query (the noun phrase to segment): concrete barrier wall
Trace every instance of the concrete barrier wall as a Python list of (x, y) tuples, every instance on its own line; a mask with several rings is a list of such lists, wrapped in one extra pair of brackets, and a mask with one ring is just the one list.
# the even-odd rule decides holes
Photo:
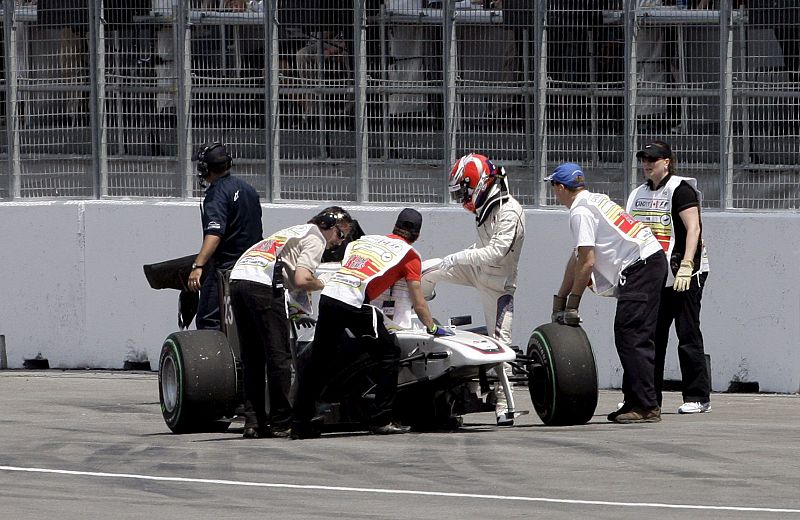
[[(155, 370), (163, 338), (177, 327), (177, 291), (149, 289), (141, 265), (196, 253), (201, 241), (198, 202), (102, 201), (54, 202), (0, 203), (0, 264), (6, 268), (0, 284), (0, 334), (5, 335), (9, 368), (21, 368), (24, 360), (43, 354), (53, 367), (70, 368), (90, 367), (121, 368), (126, 360), (148, 359)], [(711, 355), (714, 390), (725, 390), (732, 379), (758, 381), (763, 392), (798, 392), (800, 388), (800, 275), (800, 214), (704, 213), (704, 231), (710, 250), (712, 270), (703, 300), (702, 320), (707, 352)], [(549, 320), (551, 296), (558, 287), (571, 246), (565, 210), (527, 210), (527, 230), (515, 307), (514, 342), (524, 347), (532, 329)], [(421, 239), (416, 245), (423, 258), (441, 256), (472, 244), (475, 237), (474, 220), (461, 208), (421, 208), (425, 218)], [(614, 346), (612, 325), (615, 300), (586, 294), (581, 307), (584, 325), (595, 349), (601, 387), (620, 387), (621, 371)], [(442, 285), (430, 307), (441, 320), (451, 315), (472, 314), (476, 325), (483, 322), (479, 301), (473, 289)], [(322, 205), (271, 205), (264, 205), (265, 233), (308, 220)], [(349, 207), (368, 233), (388, 233), (401, 207)], [(668, 359), (666, 378), (679, 379), (674, 336)]]

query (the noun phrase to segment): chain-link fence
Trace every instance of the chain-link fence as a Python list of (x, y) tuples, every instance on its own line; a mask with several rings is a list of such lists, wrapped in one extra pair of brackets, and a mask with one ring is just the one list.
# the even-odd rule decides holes
[(555, 204), (541, 178), (559, 161), (579, 161), (587, 172), (591, 187), (620, 201), (641, 179), (634, 152), (647, 141), (658, 138), (670, 142), (678, 157), (680, 173), (698, 178), (709, 208), (796, 209), (800, 206), (800, 2), (789, 0), (690, 0), (684, 9), (669, 0), (5, 0), (2, 18), (2, 136), (0, 143), (0, 199), (198, 196), (191, 155), (203, 142), (227, 142), (235, 157), (235, 171), (254, 185), (266, 200), (437, 204), (446, 203), (446, 171), (459, 155), (472, 151), (484, 152), (507, 169), (514, 193), (527, 206)]

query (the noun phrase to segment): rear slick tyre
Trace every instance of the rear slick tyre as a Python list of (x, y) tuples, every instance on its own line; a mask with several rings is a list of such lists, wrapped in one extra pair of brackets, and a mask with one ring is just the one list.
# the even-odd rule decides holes
[(166, 424), (173, 433), (220, 432), (227, 430), (236, 407), (236, 374), (234, 358), (225, 335), (218, 331), (202, 330), (177, 332), (167, 337), (162, 347), (159, 363), (159, 396), (162, 414)]
[(559, 426), (584, 424), (591, 420), (598, 402), (598, 388), (596, 366), (590, 342), (582, 328), (578, 326), (569, 326), (550, 322), (535, 329), (529, 340), (527, 354), (530, 360), (528, 380), (532, 402), (537, 413), (546, 426)]

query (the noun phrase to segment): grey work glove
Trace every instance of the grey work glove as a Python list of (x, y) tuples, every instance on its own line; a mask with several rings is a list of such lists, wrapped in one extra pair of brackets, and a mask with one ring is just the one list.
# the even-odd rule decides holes
[(581, 297), (580, 295), (569, 294), (566, 300), (565, 309), (557, 313), (556, 318), (557, 322), (565, 325), (574, 326), (580, 325), (581, 321), (580, 315), (578, 309), (580, 303)]
[(555, 295), (553, 297), (553, 302), (551, 318), (552, 323), (557, 321), (558, 313), (565, 310), (567, 301), (568, 298)]
[(681, 260), (680, 266), (675, 276), (675, 279), (673, 285), (673, 289), (677, 292), (682, 292), (688, 290), (691, 284), (691, 279), (694, 268), (694, 264), (692, 260)]

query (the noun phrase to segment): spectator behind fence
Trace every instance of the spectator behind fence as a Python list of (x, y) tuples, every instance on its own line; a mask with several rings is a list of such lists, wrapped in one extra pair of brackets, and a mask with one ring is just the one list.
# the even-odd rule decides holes
[[(746, 5), (750, 27), (755, 30), (772, 31), (780, 47), (782, 66), (780, 70), (786, 81), (790, 82), (788, 89), (796, 91), (800, 89), (800, 2), (796, 0), (746, 0)], [(793, 134), (798, 132), (798, 121), (800, 114), (798, 107), (800, 99), (788, 96), (775, 98), (780, 133)]]
[[(343, 88), (352, 81), (351, 50), (348, 43), (352, 41), (353, 19), (352, 1), (348, 6), (347, 0), (306, 0), (309, 15), (308, 22), (308, 38), (305, 45), (296, 52), (296, 63), (298, 74), (303, 81), (303, 87), (309, 89), (322, 86), (335, 86)], [(301, 101), (303, 122), (310, 123), (309, 117), (316, 114), (322, 116), (327, 114), (316, 113), (320, 98), (325, 100), (324, 107), (332, 107), (332, 112), (347, 113), (352, 106), (352, 102), (326, 94), (321, 98), (316, 94), (303, 94)]]
[[(437, 33), (436, 28), (429, 25), (412, 23), (413, 24), (390, 24), (386, 27), (388, 52), (388, 66), (387, 77), (390, 87), (403, 87), (421, 83), (426, 80), (430, 63), (426, 57), (436, 54), (434, 39)], [(413, 116), (420, 117), (427, 113), (428, 95), (424, 93), (390, 93), (388, 97), (388, 113), (392, 116), (401, 116), (409, 122)], [(393, 14), (416, 15), (425, 4), (422, 0), (388, 0), (385, 5), (386, 10)]]

